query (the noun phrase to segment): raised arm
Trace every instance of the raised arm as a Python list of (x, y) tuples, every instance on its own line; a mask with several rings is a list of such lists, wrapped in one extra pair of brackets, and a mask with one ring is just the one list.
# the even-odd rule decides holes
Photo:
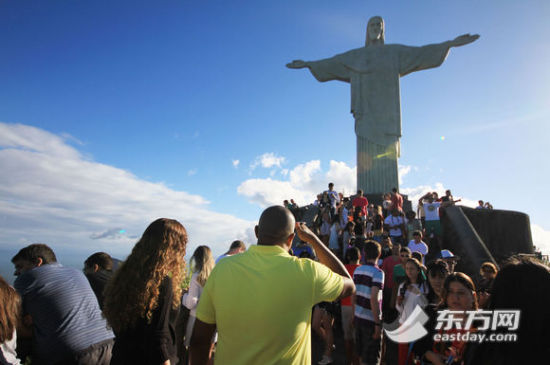
[(311, 61), (295, 60), (287, 64), (286, 67), (293, 69), (297, 69), (308, 68), (312, 74), (318, 81), (322, 82), (334, 80), (337, 80), (345, 82), (350, 82), (350, 69), (346, 66), (345, 57), (338, 55), (333, 57), (316, 61)]
[(473, 42), (477, 40), (480, 36), (477, 34), (472, 35), (468, 34), (461, 35), (457, 37), (453, 40), (448, 42), (449, 46), (452, 47), (459, 47)]
[(294, 60), (290, 63), (286, 64), (286, 67), (293, 69), (299, 69), (309, 67), (309, 63), (305, 61), (301, 60)]
[(355, 286), (351, 277), (343, 264), (319, 239), (307, 226), (304, 222), (298, 222), (296, 225), (296, 231), (300, 239), (313, 247), (319, 259), (319, 262), (323, 264), (336, 274), (343, 276), (344, 280), (344, 286), (341, 294), (338, 299), (352, 295), (355, 291)]

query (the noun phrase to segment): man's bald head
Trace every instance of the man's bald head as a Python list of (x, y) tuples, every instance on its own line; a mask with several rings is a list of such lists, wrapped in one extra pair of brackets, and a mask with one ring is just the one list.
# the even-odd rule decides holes
[(258, 238), (258, 244), (263, 245), (274, 245), (286, 243), (289, 237), (294, 233), (295, 221), (293, 214), (287, 208), (280, 206), (272, 206), (263, 211), (259, 223), (256, 227), (256, 234)]

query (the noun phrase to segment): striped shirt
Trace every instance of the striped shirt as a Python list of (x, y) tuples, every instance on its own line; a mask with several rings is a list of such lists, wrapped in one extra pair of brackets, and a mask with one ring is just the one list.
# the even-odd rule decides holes
[[(360, 323), (366, 321), (371, 322), (375, 322), (371, 308), (371, 290), (373, 286), (379, 288), (377, 301), (380, 316), (382, 312), (382, 295), (384, 279), (384, 273), (378, 266), (371, 264), (366, 264), (357, 268), (354, 273), (353, 278), (356, 288), (355, 320)], [(381, 318), (377, 318), (376, 322), (380, 321)]]
[(24, 314), (31, 314), (34, 329), (33, 344), (33, 354), (41, 364), (53, 364), (67, 359), (95, 344), (114, 338), (112, 331), (107, 328), (107, 324), (101, 313), (96, 297), (83, 273), (73, 268), (64, 267), (56, 262), (36, 267), (20, 275), (15, 281), (14, 286), (23, 299), (23, 308)]

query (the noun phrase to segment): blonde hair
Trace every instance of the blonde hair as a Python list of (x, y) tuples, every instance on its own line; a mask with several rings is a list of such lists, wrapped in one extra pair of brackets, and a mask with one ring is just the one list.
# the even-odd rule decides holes
[(133, 327), (139, 318), (150, 320), (154, 311), (157, 307), (161, 284), (166, 277), (171, 277), (172, 281), (173, 297), (172, 307), (177, 308), (181, 303), (181, 283), (184, 276), (185, 266), (184, 259), (187, 241), (187, 233), (184, 227), (177, 221), (172, 219), (160, 218), (151, 223), (147, 228), (127, 259), (117, 271), (105, 290), (104, 315), (115, 332), (120, 332)]
[(197, 274), (197, 280), (199, 284), (200, 284), (203, 288), (215, 264), (212, 254), (211, 249), (207, 246), (199, 246), (194, 252), (192, 257), (190, 261), (191, 271)]
[(15, 332), (20, 315), (20, 297), (13, 287), (11, 287), (0, 275), (0, 343), (4, 343), (4, 342), (12, 339)]

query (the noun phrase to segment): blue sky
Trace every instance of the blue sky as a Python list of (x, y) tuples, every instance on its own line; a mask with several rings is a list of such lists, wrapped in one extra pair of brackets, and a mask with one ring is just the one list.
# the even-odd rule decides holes
[(199, 244), (209, 244), (220, 254), (234, 237), (254, 242), (251, 228), (264, 206), (292, 197), (304, 205), (332, 179), (346, 194), (355, 189), (355, 139), (349, 107), (349, 85), (340, 82), (318, 83), (307, 70), (290, 70), (283, 66), (293, 59), (317, 60), (364, 45), (367, 18), (380, 14), (386, 21), (386, 43), (421, 45), (446, 41), (466, 32), (482, 35), (474, 44), (454, 49), (441, 67), (408, 75), (401, 79), (402, 125), (401, 188), (414, 197), (427, 190), (450, 188), (467, 202), (484, 199), (496, 207), (529, 213), (539, 245), (550, 242), (550, 217), (546, 205), (549, 145), (550, 45), (550, 4), (546, 1), (337, 1), (31, 1), (2, 1), (0, 5), (0, 166), (2, 170), (0, 201), (0, 247), (10, 250), (38, 240), (60, 250), (85, 255), (103, 248), (123, 258), (151, 220), (162, 215), (179, 219), (190, 231), (189, 253)]

